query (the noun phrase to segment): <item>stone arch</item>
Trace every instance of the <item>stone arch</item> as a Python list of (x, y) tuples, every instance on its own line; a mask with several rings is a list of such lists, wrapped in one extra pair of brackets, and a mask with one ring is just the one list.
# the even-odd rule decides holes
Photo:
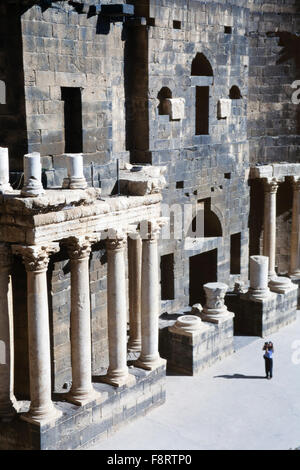
[(0, 80), (0, 105), (5, 105), (6, 103), (6, 83), (2, 80)]
[[(202, 214), (202, 220), (200, 214), (200, 210), (196, 213), (188, 230), (187, 237), (195, 238), (202, 237), (206, 238), (211, 237), (223, 237), (222, 215), (218, 209), (214, 206), (212, 207), (209, 200), (205, 200), (204, 203), (204, 217)], [(203, 227), (199, 226), (199, 222), (201, 223), (203, 219)]]
[(203, 53), (197, 53), (195, 57), (192, 62), (191, 71), (191, 75), (194, 76), (209, 76), (213, 77), (214, 76), (212, 67), (210, 62), (207, 58)]
[(167, 87), (162, 87), (157, 96), (158, 101), (159, 99), (158, 111), (159, 115), (169, 115), (169, 109), (166, 102), (166, 99), (168, 99), (172, 98), (172, 91)]
[(233, 85), (230, 90), (229, 95), (230, 99), (236, 99), (234, 100), (241, 99), (242, 99), (242, 95), (240, 89), (237, 85)]

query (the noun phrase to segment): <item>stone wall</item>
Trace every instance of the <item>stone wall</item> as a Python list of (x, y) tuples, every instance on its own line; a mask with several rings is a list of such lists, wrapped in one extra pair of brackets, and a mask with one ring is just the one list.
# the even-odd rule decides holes
[[(123, 425), (145, 414), (155, 407), (161, 405), (165, 402), (165, 365), (152, 372), (147, 372), (140, 369), (132, 369), (131, 373), (136, 376), (136, 384), (130, 387), (124, 386), (116, 390), (113, 386), (102, 384), (95, 384), (95, 389), (101, 394), (99, 398), (88, 405), (77, 407), (69, 403), (61, 401), (55, 405), (64, 413), (53, 426), (47, 425), (39, 427), (17, 418), (8, 423), (0, 422), (0, 450), (71, 450), (90, 447), (117, 430)], [(29, 403), (25, 401), (22, 405), (25, 411), (28, 407)]]

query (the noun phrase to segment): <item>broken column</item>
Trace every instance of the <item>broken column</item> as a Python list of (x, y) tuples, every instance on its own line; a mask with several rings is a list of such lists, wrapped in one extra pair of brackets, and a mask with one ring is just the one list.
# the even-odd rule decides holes
[(221, 320), (227, 318), (233, 318), (234, 314), (228, 311), (226, 306), (224, 302), (225, 295), (229, 287), (225, 284), (220, 282), (215, 282), (213, 283), (208, 283), (203, 286), (206, 296), (206, 304), (204, 308), (201, 316), (203, 321), (208, 321), (213, 323), (217, 323)]
[(268, 287), (268, 271), (269, 261), (268, 257), (264, 256), (250, 256), (250, 287), (248, 293), (250, 299), (256, 300), (260, 300), (264, 299), (270, 295), (270, 291)]
[(68, 177), (64, 179), (63, 184), (63, 188), (70, 189), (84, 189), (88, 186), (83, 172), (83, 154), (66, 154), (65, 156), (67, 165)]
[(41, 180), (41, 166), (40, 153), (34, 152), (30, 154), (24, 155), (24, 183), (23, 187), (21, 191), (21, 195), (25, 197), (33, 197), (41, 195), (45, 193), (45, 191), (43, 188)]
[(9, 149), (0, 147), (0, 193), (6, 192), (8, 191), (12, 191), (12, 187), (9, 183), (9, 159), (8, 150)]

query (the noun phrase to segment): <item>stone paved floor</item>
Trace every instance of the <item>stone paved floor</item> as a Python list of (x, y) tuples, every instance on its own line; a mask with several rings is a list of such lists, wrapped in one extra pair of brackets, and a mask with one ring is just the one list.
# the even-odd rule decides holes
[[(274, 342), (275, 353), (274, 362), (274, 377), (271, 381), (264, 378), (264, 363), (261, 350), (264, 340), (260, 338), (236, 337), (236, 353), (204, 371), (197, 377), (189, 377), (167, 376), (167, 401), (164, 406), (156, 409), (148, 415), (122, 428), (94, 449), (117, 450), (147, 450), (236, 449), (294, 449), (300, 445), (300, 311), (297, 322), (282, 329), (277, 333), (266, 339)], [(294, 340), (299, 340), (298, 350), (298, 365), (293, 363), (292, 356), (295, 351), (292, 347)]]

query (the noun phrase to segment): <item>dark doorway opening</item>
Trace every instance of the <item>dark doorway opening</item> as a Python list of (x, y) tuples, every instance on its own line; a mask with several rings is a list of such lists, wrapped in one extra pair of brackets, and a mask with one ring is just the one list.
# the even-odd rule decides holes
[(174, 256), (175, 255), (171, 254), (161, 256), (161, 300), (172, 300), (175, 298), (174, 291)]
[(231, 236), (230, 257), (230, 274), (240, 274), (241, 272), (241, 233), (237, 233), (232, 235)]
[(189, 271), (190, 269), (189, 277), (190, 281), (189, 288), (189, 302), (190, 306), (200, 302), (204, 307), (205, 301), (205, 293), (203, 287), (203, 285), (209, 282), (217, 282), (217, 249), (215, 249), (210, 251), (197, 255), (190, 257), (189, 262)]
[(82, 101), (81, 92), (80, 88), (62, 87), (61, 90), (61, 96), (64, 103), (64, 118), (65, 140), (65, 153), (81, 153), (83, 150), (82, 127)]
[(196, 135), (208, 135), (209, 133), (209, 86), (197, 86), (196, 89)]

